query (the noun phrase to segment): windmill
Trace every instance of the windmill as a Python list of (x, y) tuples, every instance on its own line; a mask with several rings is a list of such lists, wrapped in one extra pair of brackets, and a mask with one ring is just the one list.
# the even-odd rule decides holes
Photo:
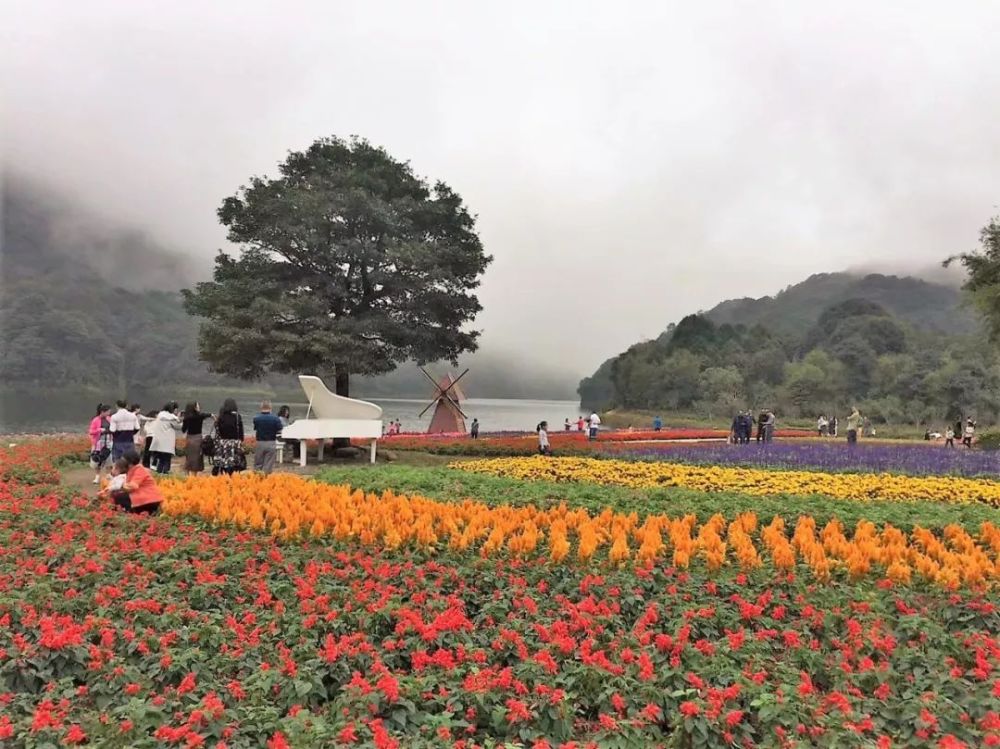
[(465, 420), (466, 416), (459, 405), (464, 396), (456, 384), (469, 372), (468, 367), (456, 378), (449, 373), (444, 376), (440, 381), (436, 381), (424, 368), (420, 367), (421, 371), (435, 387), (435, 393), (432, 400), (418, 416), (422, 417), (433, 405), (435, 409), (427, 433), (431, 434), (465, 432)]

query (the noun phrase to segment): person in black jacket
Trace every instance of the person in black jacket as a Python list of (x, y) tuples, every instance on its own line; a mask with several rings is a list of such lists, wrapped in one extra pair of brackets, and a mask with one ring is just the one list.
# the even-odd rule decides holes
[(212, 418), (210, 413), (202, 412), (200, 405), (196, 402), (190, 402), (186, 405), (182, 418), (182, 433), (186, 434), (185, 457), (185, 469), (189, 475), (196, 475), (205, 469), (204, 458), (202, 447), (203, 435), (203, 425), (205, 420)]
[(244, 437), (244, 427), (242, 418), (238, 411), (237, 405), (234, 399), (228, 398), (224, 403), (215, 423), (216, 442), (213, 475), (224, 473), (231, 474), (246, 469), (246, 458), (243, 445)]

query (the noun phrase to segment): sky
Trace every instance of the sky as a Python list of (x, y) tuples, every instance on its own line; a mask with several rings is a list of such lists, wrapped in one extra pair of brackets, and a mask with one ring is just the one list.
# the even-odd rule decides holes
[(199, 2), (0, 0), (3, 84), (0, 130), (6, 164), (60, 189), (112, 221), (136, 227), (191, 258), (191, 268), (207, 275), (216, 250), (228, 247), (214, 211), (251, 176), (273, 174), (284, 156), (325, 135), (361, 135), (411, 164), (420, 176), (446, 182), (464, 197), (493, 261), (481, 287), (483, 349), (507, 351), (583, 375), (638, 340), (656, 336), (669, 322), (728, 298), (772, 294), (813, 274), (861, 266), (902, 269), (935, 265), (947, 255), (976, 248), (979, 230), (1000, 208), (1000, 1), (818, 2), (527, 2), (229, 1)]

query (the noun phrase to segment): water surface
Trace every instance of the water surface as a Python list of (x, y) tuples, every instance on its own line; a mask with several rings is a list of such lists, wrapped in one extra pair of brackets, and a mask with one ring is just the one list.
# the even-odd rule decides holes
[[(94, 416), (97, 399), (91, 394), (64, 392), (42, 397), (27, 395), (13, 396), (9, 394), (0, 396), (0, 434), (72, 432), (86, 433), (89, 422)], [(561, 429), (565, 418), (573, 420), (581, 413), (579, 403), (574, 401), (497, 399), (478, 398), (463, 401), (461, 407), (468, 417), (466, 428), (475, 417), (479, 419), (482, 431), (532, 431), (540, 420), (548, 420), (551, 429)], [(430, 399), (379, 398), (367, 400), (383, 407), (383, 421), (400, 420), (404, 431), (425, 431), (430, 422), (434, 407), (421, 414)], [(133, 394), (134, 399), (143, 405), (143, 411), (157, 408), (173, 398), (183, 404), (188, 398), (197, 397), (205, 410), (218, 410), (224, 395), (214, 392), (203, 395), (167, 393), (160, 390)], [(257, 412), (262, 395), (246, 393), (236, 397), (241, 411), (247, 417)], [(300, 400), (274, 401), (274, 408), (288, 404), (291, 408), (294, 419), (305, 416), (307, 405), (300, 393)]]

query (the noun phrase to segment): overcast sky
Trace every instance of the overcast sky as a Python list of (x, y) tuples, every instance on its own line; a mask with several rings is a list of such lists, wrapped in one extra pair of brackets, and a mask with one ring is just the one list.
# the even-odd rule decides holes
[(304, 148), (318, 136), (360, 134), (412, 163), (418, 174), (450, 183), (477, 215), (485, 247), (495, 257), (482, 286), (484, 348), (509, 348), (584, 373), (634, 341), (658, 334), (668, 322), (729, 297), (770, 294), (811, 274), (871, 263), (924, 266), (976, 245), (979, 230), (1000, 204), (1000, 2), (619, 2), (249, 2), (0, 1), (5, 87), (1, 119), (7, 161), (191, 255), (206, 271), (216, 249), (226, 243), (214, 210), (252, 174), (272, 174), (288, 150)]

